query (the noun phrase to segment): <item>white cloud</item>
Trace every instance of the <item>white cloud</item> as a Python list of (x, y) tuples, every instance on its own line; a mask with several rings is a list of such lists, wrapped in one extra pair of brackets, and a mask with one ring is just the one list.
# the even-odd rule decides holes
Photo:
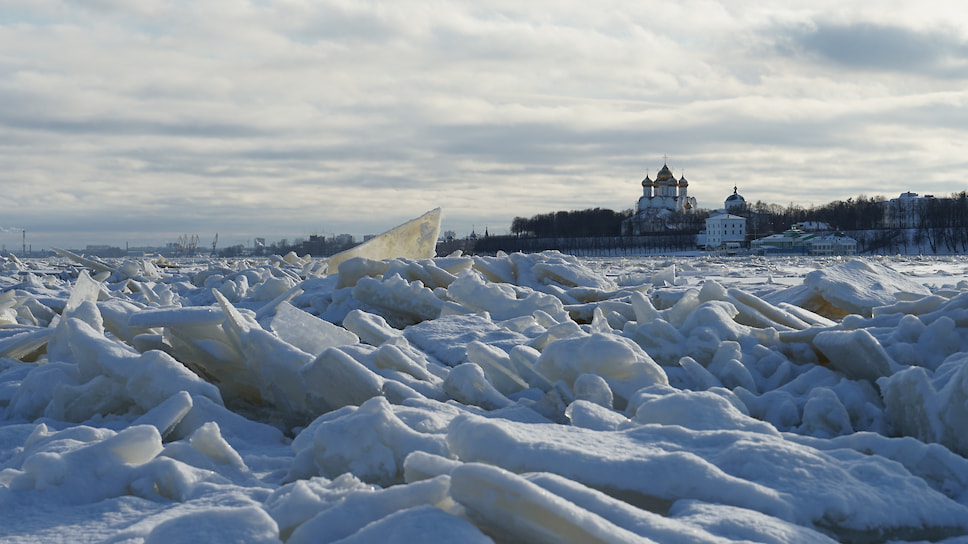
[(278, 234), (293, 237), (319, 231), (373, 233), (438, 205), (444, 207), (446, 228), (463, 231), (486, 224), (493, 233), (507, 228), (514, 216), (590, 207), (630, 208), (639, 194), (638, 180), (661, 166), (662, 154), (689, 172), (690, 190), (704, 206), (716, 207), (736, 183), (751, 201), (821, 203), (862, 193), (891, 195), (905, 190), (944, 193), (957, 176), (965, 137), (964, 38), (952, 29), (966, 22), (958, 3), (936, 3), (931, 10), (913, 9), (905, 2), (787, 2), (781, 7), (755, 2), (476, 2), (227, 1), (169, 2), (44, 2), (0, 8), (0, 203), (44, 245), (152, 240), (193, 228), (201, 234), (236, 231), (239, 238)]

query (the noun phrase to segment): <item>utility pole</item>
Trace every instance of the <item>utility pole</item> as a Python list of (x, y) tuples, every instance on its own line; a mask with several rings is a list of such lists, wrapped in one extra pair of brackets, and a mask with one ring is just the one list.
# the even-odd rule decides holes
[(23, 248), (22, 255), (26, 257), (26, 231), (24, 228), (22, 232), (23, 240), (23, 245), (22, 250)]

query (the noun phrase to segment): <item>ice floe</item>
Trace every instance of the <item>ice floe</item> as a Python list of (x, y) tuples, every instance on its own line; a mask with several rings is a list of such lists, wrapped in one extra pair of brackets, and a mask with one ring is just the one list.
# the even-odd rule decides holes
[(38, 263), (11, 259), (0, 273), (0, 539), (11, 542), (91, 541), (402, 542), (833, 542), (963, 541), (968, 535), (968, 261), (904, 258), (833, 260), (700, 257), (581, 259), (555, 252), (488, 256), (432, 255), (440, 217), (431, 213), (386, 240), (328, 260), (291, 255), (258, 260), (170, 262), (150, 259), (98, 260), (60, 251), (61, 258)]

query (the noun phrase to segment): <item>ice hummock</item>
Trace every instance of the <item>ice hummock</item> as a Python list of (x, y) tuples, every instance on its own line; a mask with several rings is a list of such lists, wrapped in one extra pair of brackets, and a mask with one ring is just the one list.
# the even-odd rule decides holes
[(767, 298), (772, 302), (786, 302), (829, 317), (842, 317), (849, 314), (871, 315), (874, 307), (895, 303), (901, 297), (921, 298), (931, 294), (929, 290), (923, 285), (882, 264), (870, 260), (860, 259), (853, 259), (843, 263), (810, 272), (804, 277), (802, 285), (775, 294)]

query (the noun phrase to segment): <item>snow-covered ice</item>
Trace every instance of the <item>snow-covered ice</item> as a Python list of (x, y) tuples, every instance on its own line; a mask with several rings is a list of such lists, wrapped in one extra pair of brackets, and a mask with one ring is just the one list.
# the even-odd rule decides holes
[(0, 271), (0, 536), (2, 542), (675, 542), (968, 542), (968, 257), (772, 258), (695, 256), (581, 259), (559, 253), (431, 256), (424, 242), (437, 234), (416, 226), (410, 234), (424, 241), (394, 254), (378, 244), (334, 261), (304, 257), (171, 262), (148, 259), (95, 260), (65, 252), (50, 260), (9, 260)]

